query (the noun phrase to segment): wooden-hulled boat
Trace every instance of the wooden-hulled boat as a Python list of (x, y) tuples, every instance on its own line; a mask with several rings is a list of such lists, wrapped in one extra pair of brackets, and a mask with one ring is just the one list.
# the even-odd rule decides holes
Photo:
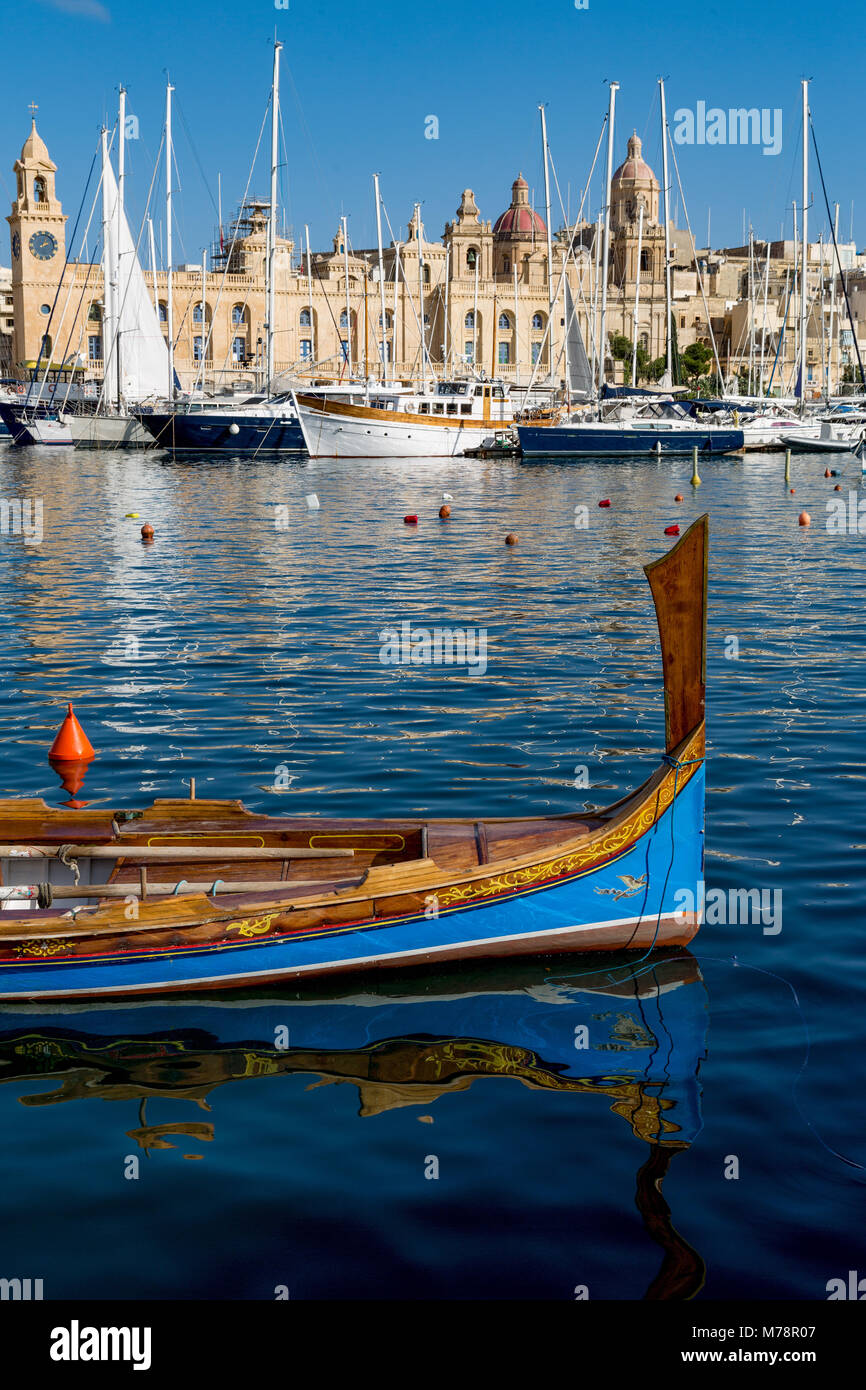
[(685, 889), (696, 905), (703, 860), (707, 517), (700, 518), (664, 557), (645, 567), (656, 608), (664, 672), (666, 748), (661, 764), (640, 788), (604, 810), (536, 819), (345, 821), (312, 817), (276, 818), (249, 812), (238, 801), (158, 800), (144, 811), (52, 810), (41, 800), (0, 800), (0, 998), (84, 998), (249, 986), (331, 972), (518, 954), (685, 945), (697, 932), (698, 916), (683, 909)]

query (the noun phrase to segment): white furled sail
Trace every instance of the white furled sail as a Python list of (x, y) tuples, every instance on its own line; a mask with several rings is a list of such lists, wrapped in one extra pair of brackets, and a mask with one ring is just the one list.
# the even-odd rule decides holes
[(569, 368), (569, 387), (571, 399), (578, 397), (584, 400), (591, 399), (593, 392), (593, 379), (568, 280), (564, 279), (566, 326), (567, 359)]
[(146, 284), (124, 210), (118, 208), (118, 190), (111, 162), (103, 153), (103, 216), (104, 240), (103, 263), (106, 289), (105, 306), (105, 400), (117, 397), (116, 382), (120, 378), (120, 397), (127, 402), (138, 402), (152, 396), (163, 394), (168, 377), (168, 352), (151, 296)]

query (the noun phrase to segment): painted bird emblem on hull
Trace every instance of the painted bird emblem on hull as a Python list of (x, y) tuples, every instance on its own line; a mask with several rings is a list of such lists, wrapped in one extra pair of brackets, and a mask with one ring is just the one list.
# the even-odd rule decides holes
[(624, 889), (608, 888), (596, 888), (595, 892), (600, 895), (608, 895), (613, 897), (615, 901), (634, 896), (647, 886), (647, 875), (645, 874), (638, 878), (631, 875), (618, 875), (619, 881), (625, 885)]

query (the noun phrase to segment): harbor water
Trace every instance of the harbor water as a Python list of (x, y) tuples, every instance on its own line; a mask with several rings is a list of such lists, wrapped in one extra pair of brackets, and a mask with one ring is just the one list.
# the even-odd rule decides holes
[[(66, 1008), (0, 1005), (0, 1275), (43, 1280), (45, 1298), (640, 1298), (654, 1286), (661, 1297), (825, 1299), (828, 1281), (866, 1270), (863, 1223), (866, 1172), (863, 905), (866, 684), (866, 517), (859, 531), (860, 463), (798, 455), (786, 485), (781, 454), (709, 459), (691, 487), (691, 460), (337, 462), (0, 447), (0, 499), (29, 503), (23, 514), (6, 505), (0, 537), (0, 796), (66, 800), (46, 756), (69, 699), (98, 753), (78, 796), (96, 807), (142, 807), (161, 797), (235, 798), (258, 812), (353, 817), (547, 815), (613, 802), (656, 766), (665, 728), (657, 629), (642, 566), (669, 548), (665, 527), (710, 512), (706, 889), (715, 906), (689, 951), (633, 960), (559, 957), (207, 999)], [(471, 632), (476, 660), (460, 666), (383, 660), (390, 634), (404, 625)], [(653, 1163), (664, 1166), (664, 1215), (646, 1199)], [(662, 1271), (673, 1251), (685, 1272), (681, 1286)]]

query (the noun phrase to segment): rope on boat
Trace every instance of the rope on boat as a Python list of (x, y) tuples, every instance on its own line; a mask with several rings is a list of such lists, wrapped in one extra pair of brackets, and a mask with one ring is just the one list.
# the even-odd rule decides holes
[(72, 871), (74, 878), (74, 884), (77, 886), (80, 882), (80, 867), (77, 858), (74, 857), (73, 852), (75, 846), (71, 844), (65, 844), (59, 847), (57, 854), (57, 859)]

